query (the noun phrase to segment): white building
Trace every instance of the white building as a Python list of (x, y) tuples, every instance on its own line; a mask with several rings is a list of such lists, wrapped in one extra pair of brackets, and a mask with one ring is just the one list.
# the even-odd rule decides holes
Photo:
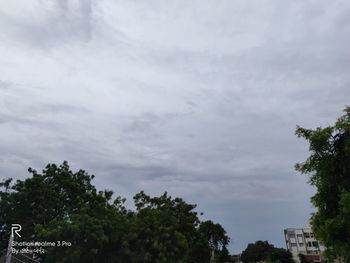
[(310, 226), (302, 228), (288, 228), (284, 230), (285, 239), (287, 248), (292, 254), (295, 262), (300, 263), (299, 253), (300, 254), (304, 255), (307, 260), (315, 262), (321, 262), (321, 253), (324, 249), (320, 243), (315, 239), (314, 235)]

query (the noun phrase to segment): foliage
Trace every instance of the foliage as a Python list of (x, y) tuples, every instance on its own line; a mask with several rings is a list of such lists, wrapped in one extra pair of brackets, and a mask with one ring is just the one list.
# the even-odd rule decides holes
[[(229, 254), (227, 248), (226, 248), (229, 242), (229, 238), (226, 236), (226, 232), (220, 224), (216, 224), (210, 220), (201, 223), (199, 227), (199, 240), (205, 240), (202, 251), (208, 253), (208, 249), (205, 244), (209, 244), (209, 249), (213, 252), (215, 256), (216, 262), (225, 262), (230, 259)], [(196, 261), (199, 262), (206, 262), (201, 260)]]
[(269, 262), (292, 263), (293, 263), (292, 254), (288, 251), (282, 248), (276, 248), (271, 244), (268, 243), (268, 241), (256, 241), (253, 245), (253, 243), (248, 244), (247, 248), (242, 252), (241, 259), (244, 263), (258, 262), (262, 261)]
[[(209, 262), (210, 256), (210, 251), (213, 250), (218, 253), (218, 258), (227, 251), (226, 247), (229, 240), (224, 229), (219, 224), (215, 224), (210, 221), (200, 222), (194, 209), (195, 205), (188, 204), (180, 198), (171, 199), (165, 192), (162, 196), (151, 198), (143, 192), (139, 192), (134, 198), (135, 204), (137, 211), (135, 218), (137, 230), (137, 235), (134, 244), (138, 254), (145, 260), (141, 262), (200, 262), (202, 263)], [(205, 259), (202, 255), (206, 255)]]
[(273, 249), (270, 255), (269, 256), (270, 261), (273, 262), (288, 263), (292, 263), (294, 262), (293, 259), (291, 252), (283, 248), (273, 248)]
[(350, 107), (347, 107), (343, 116), (338, 119), (334, 125), (323, 128), (319, 127), (314, 130), (297, 127), (296, 136), (305, 138), (310, 144), (309, 148), (311, 155), (307, 158), (305, 162), (297, 164), (296, 169), (302, 173), (309, 175), (309, 183), (316, 187), (317, 192), (311, 199), (312, 204), (317, 208), (317, 212), (312, 215), (311, 224), (316, 236), (327, 248), (326, 254), (330, 257), (336, 257), (341, 258), (345, 261), (350, 260)]
[(68, 163), (64, 162), (60, 167), (54, 164), (48, 164), (41, 174), (32, 169), (28, 169), (32, 176), (24, 180), (17, 180), (14, 184), (10, 178), (0, 184), (0, 228), (0, 251), (5, 251), (9, 237), (11, 223), (18, 223), (22, 225), (22, 240), (49, 241), (67, 241), (72, 243), (71, 247), (50, 247), (42, 258), (43, 262), (100, 262), (161, 263), (165, 262), (176, 263), (204, 263), (210, 261), (210, 254), (213, 249), (216, 256), (216, 262), (223, 262), (228, 255), (227, 247), (229, 240), (225, 231), (221, 226), (210, 221), (201, 222), (194, 210), (196, 205), (188, 204), (180, 198), (172, 198), (165, 193), (159, 197), (151, 197), (142, 192), (135, 195), (134, 200), (136, 211), (128, 210), (124, 205), (125, 200), (120, 197), (113, 198), (113, 191), (97, 191), (91, 182), (94, 177), (81, 170), (75, 173), (71, 171)]

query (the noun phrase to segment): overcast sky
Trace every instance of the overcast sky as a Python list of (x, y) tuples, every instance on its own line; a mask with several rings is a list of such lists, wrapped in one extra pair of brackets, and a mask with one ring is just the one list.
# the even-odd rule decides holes
[(40, 170), (48, 163), (59, 163), (66, 159), (74, 170), (81, 168), (96, 176), (95, 183), (100, 189), (108, 188), (129, 199), (138, 191), (143, 190), (152, 195), (158, 195), (165, 191), (198, 205), (198, 212), (204, 212), (202, 219), (211, 219), (222, 224), (231, 238), (230, 252), (240, 252), (250, 242), (262, 239), (284, 248), (283, 229), (287, 227), (303, 227), (313, 209), (308, 201), (314, 190), (306, 184), (307, 178), (293, 170), (294, 164), (305, 159), (308, 154), (308, 144), (294, 135), (296, 124), (310, 128), (332, 124), (350, 101), (350, 1), (212, 0), (121, 1), (113, 0), (36, 0), (28, 1), (12, 0), (0, 2), (0, 178), (26, 178), (28, 166)]

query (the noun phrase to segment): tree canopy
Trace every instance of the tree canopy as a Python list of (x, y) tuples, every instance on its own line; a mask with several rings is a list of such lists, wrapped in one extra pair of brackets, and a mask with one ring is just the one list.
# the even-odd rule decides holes
[(82, 262), (91, 263), (95, 262), (166, 263), (201, 263), (210, 262), (210, 255), (214, 250), (215, 262), (224, 262), (228, 257), (227, 247), (229, 240), (224, 229), (211, 221), (200, 221), (195, 210), (196, 205), (186, 203), (182, 198), (173, 198), (166, 193), (158, 197), (151, 197), (143, 192), (137, 193), (134, 197), (135, 210), (127, 209), (124, 204), (125, 199), (119, 197), (113, 198), (113, 191), (98, 191), (92, 183), (94, 176), (87, 173), (83, 170), (76, 172), (71, 171), (69, 164), (65, 162), (61, 165), (50, 164), (40, 173), (33, 169), (29, 169), (31, 177), (13, 183), (11, 178), (0, 183), (0, 256), (5, 252), (9, 238), (11, 223), (17, 223), (22, 225), (21, 240), (28, 241), (70, 241), (71, 246), (57, 246), (48, 248), (45, 254), (39, 255), (44, 262)]
[(293, 263), (292, 255), (288, 250), (281, 248), (277, 248), (273, 246), (274, 245), (268, 243), (268, 241), (262, 241), (260, 240), (253, 243), (248, 244), (247, 248), (242, 252), (241, 259), (244, 263), (252, 263), (264, 261), (268, 262)]
[(305, 138), (309, 143), (310, 156), (302, 163), (296, 164), (296, 169), (302, 173), (309, 175), (309, 183), (316, 188), (316, 193), (311, 199), (312, 204), (317, 208), (311, 219), (311, 224), (316, 237), (327, 247), (326, 254), (329, 257), (334, 257), (341, 258), (346, 262), (350, 262), (350, 107), (346, 107), (344, 115), (337, 120), (334, 125), (323, 128), (319, 127), (313, 130), (297, 127), (296, 132), (296, 136)]

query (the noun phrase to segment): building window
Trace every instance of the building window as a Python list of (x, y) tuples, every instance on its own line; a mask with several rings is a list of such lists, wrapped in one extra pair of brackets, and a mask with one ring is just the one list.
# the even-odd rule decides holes
[(302, 243), (303, 242), (303, 238), (301, 234), (297, 234), (297, 238), (299, 243)]

